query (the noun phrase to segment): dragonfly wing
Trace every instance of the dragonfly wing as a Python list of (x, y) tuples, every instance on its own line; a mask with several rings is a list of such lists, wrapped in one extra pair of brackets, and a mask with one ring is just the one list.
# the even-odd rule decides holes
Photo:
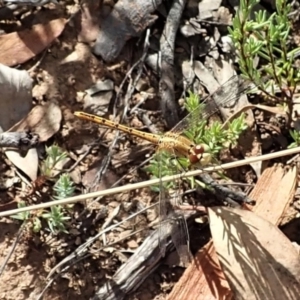
[(191, 256), (189, 246), (189, 234), (187, 225), (186, 220), (183, 214), (179, 213), (174, 213), (172, 217), (170, 216), (173, 220), (172, 225), (172, 229), (171, 233), (172, 241), (175, 247), (179, 257), (182, 266), (185, 267), (189, 264), (191, 260)]
[(171, 131), (180, 133), (188, 128), (192, 127), (198, 123), (200, 119), (206, 119), (218, 111), (220, 106), (226, 107), (226, 106), (235, 104), (238, 99), (244, 94), (252, 89), (253, 89), (253, 85), (250, 84), (250, 82), (242, 79), (239, 76), (235, 75), (217, 89), (214, 93), (209, 96), (205, 98), (204, 102), (198, 106), (195, 110), (191, 112), (176, 125)]
[[(171, 225), (172, 223), (171, 237), (174, 245), (178, 254), (182, 266), (187, 266), (190, 261), (191, 256), (189, 248), (189, 234), (187, 225), (186, 220), (183, 214), (179, 212), (174, 212), (173, 205), (178, 208), (181, 203), (180, 186), (180, 179), (177, 179), (174, 183), (174, 188), (175, 194), (168, 213), (168, 218), (172, 219)], [(176, 158), (175, 157), (170, 165), (173, 175), (180, 173), (185, 171)]]
[(167, 218), (167, 196), (166, 198), (167, 193), (165, 185), (161, 180), (163, 176), (162, 172), (163, 166), (163, 151), (159, 151), (156, 155), (158, 155), (157, 159), (159, 163), (158, 165), (159, 171), (159, 180), (160, 178), (159, 186), (160, 190), (159, 199), (159, 246), (161, 254), (162, 257), (166, 256), (165, 255), (167, 243), (167, 229), (165, 225), (164, 227), (164, 222)]

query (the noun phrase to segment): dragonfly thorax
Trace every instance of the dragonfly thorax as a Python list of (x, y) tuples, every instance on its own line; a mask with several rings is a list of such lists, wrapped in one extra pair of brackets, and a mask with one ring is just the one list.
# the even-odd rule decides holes
[(203, 165), (207, 165), (210, 161), (210, 154), (206, 152), (208, 147), (204, 144), (200, 144), (196, 145), (194, 142), (183, 136), (172, 132), (168, 132), (163, 136), (162, 136), (159, 142), (159, 148), (163, 149), (168, 150), (174, 151), (177, 156), (184, 157), (188, 158), (191, 165), (199, 164)]
[(204, 147), (201, 145), (196, 145), (190, 149), (189, 160), (192, 165), (199, 163), (201, 161), (204, 151)]

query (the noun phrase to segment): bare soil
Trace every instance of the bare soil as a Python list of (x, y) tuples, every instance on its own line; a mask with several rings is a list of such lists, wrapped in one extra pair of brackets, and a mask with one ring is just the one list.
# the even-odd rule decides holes
[[(32, 60), (22, 65), (23, 69), (28, 70), (33, 67), (30, 73), (33, 80), (33, 105), (44, 104), (50, 101), (58, 103), (64, 117), (59, 132), (45, 144), (49, 145), (56, 143), (69, 154), (70, 162), (64, 167), (67, 169), (88, 151), (88, 155), (83, 160), (70, 174), (76, 185), (76, 194), (85, 193), (91, 186), (102, 161), (106, 157), (109, 146), (115, 135), (113, 131), (77, 119), (72, 113), (77, 110), (84, 110), (86, 91), (99, 80), (111, 79), (115, 87), (113, 92), (115, 96), (122, 81), (139, 51), (135, 51), (137, 44), (140, 49), (142, 43), (136, 39), (129, 41), (117, 62), (107, 63), (93, 55), (89, 45), (78, 41), (78, 29), (76, 21), (66, 26), (62, 35), (54, 41), (45, 54), (39, 54)], [(103, 224), (111, 218), (113, 223), (119, 221), (132, 213), (126, 210), (133, 202), (143, 207), (157, 201), (157, 194), (146, 188), (141, 190), (107, 197), (84, 211), (90, 200), (73, 205), (72, 219), (68, 223), (68, 233), (51, 234), (43, 228), (40, 233), (24, 232), (13, 250), (13, 244), (17, 238), (21, 223), (10, 218), (2, 219), (0, 225), (0, 260), (3, 264), (9, 252), (13, 253), (1, 274), (0, 289), (0, 299), (36, 299), (46, 286), (49, 271), (80, 245), (101, 230)], [(91, 299), (100, 286), (112, 277), (115, 272), (140, 244), (147, 235), (145, 230), (108, 248), (98, 251), (103, 241), (94, 244), (90, 250), (92, 254), (89, 258), (75, 263), (72, 268), (54, 281), (48, 288), (42, 299)], [(148, 179), (148, 174), (141, 168), (133, 170), (145, 160), (145, 155), (154, 153), (155, 147), (147, 143), (122, 134), (114, 151), (109, 166), (96, 190), (108, 189), (118, 180), (123, 177), (120, 185)], [(185, 269), (179, 267), (173, 268), (167, 261), (173, 257), (166, 260), (142, 285), (137, 291), (130, 295), (127, 299), (165, 299)], [(12, 32), (18, 28), (23, 28), (47, 17), (49, 20), (59, 17), (67, 18), (80, 7), (77, 2), (69, 1), (58, 8), (50, 4), (43, 9), (38, 8), (20, 15), (21, 20), (13, 19), (5, 26), (6, 32)], [(37, 188), (40, 196), (35, 195), (36, 189), (27, 189), (21, 182), (6, 191), (0, 191), (2, 205), (25, 198), (28, 205), (49, 200), (54, 182), (43, 182)], [(155, 96), (144, 103), (143, 109), (151, 111), (148, 116), (159, 131), (163, 128), (163, 122), (160, 117), (158, 98), (156, 93), (158, 85), (157, 78), (148, 70), (144, 73), (143, 82)], [(132, 222), (127, 222), (119, 229), (106, 235), (106, 243), (113, 242), (139, 229), (147, 227), (157, 216), (158, 210), (154, 209), (148, 213), (137, 218)], [(196, 226), (190, 234), (192, 241), (192, 251), (196, 252), (209, 238), (208, 226)], [(234, 180), (251, 183), (255, 182), (255, 174), (248, 168), (230, 174)], [(109, 117), (113, 112), (114, 102), (104, 97), (94, 104), (103, 108), (104, 116)], [(135, 114), (126, 119), (127, 125), (138, 129), (149, 130)], [(110, 216), (121, 203), (126, 208), (115, 219)], [(142, 93), (137, 91), (130, 103), (131, 108), (141, 99)], [(14, 168), (11, 164), (2, 168), (12, 176), (16, 172), (10, 170)], [(123, 104), (117, 104), (117, 116), (121, 115)], [(105, 9), (109, 10), (109, 1), (105, 1)], [(91, 146), (100, 138), (95, 148)]]

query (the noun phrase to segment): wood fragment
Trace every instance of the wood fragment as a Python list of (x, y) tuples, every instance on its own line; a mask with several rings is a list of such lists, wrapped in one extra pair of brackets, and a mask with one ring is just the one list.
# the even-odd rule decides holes
[(178, 124), (180, 120), (177, 111), (177, 104), (175, 100), (175, 94), (174, 89), (175, 85), (174, 68), (174, 59), (175, 41), (177, 32), (181, 18), (186, 2), (186, 0), (177, 0), (173, 2), (166, 21), (165, 26), (160, 39), (160, 49), (161, 53), (160, 66), (160, 75), (159, 90), (161, 98), (161, 107), (164, 117), (169, 128), (171, 128)]
[[(167, 300), (184, 299), (203, 299), (207, 300), (214, 299), (232, 299), (233, 295), (223, 273), (220, 271), (221, 268), (211, 240), (207, 245), (196, 254), (194, 260), (174, 287)], [(286, 172), (282, 167), (274, 166), (265, 170), (256, 185), (249, 198), (255, 199), (257, 202), (256, 206), (252, 209), (255, 213), (274, 224), (279, 224), (286, 208), (293, 199), (296, 184), (297, 170), (295, 167), (290, 169)]]
[(26, 152), (31, 148), (35, 147), (38, 143), (39, 139), (38, 135), (30, 133), (31, 132), (6, 132), (0, 134), (0, 147), (8, 147), (15, 148), (22, 151), (22, 152)]
[(118, 56), (122, 50), (125, 44), (130, 38), (139, 36), (147, 27), (152, 25), (157, 18), (155, 15), (151, 15), (157, 8), (161, 4), (162, 0), (134, 0), (136, 1), (128, 0), (120, 0), (115, 5), (112, 12), (101, 22), (101, 27), (95, 43), (93, 51), (96, 55), (100, 55), (106, 62), (114, 61)]

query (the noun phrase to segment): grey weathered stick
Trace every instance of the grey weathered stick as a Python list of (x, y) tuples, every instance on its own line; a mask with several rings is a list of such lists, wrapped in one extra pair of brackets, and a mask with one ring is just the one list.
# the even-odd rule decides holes
[(159, 90), (161, 98), (161, 108), (165, 119), (169, 128), (174, 127), (179, 121), (179, 117), (177, 111), (177, 107), (175, 99), (174, 90), (174, 59), (175, 39), (182, 13), (186, 3), (186, 0), (174, 0), (174, 1), (168, 15), (165, 26), (160, 41), (161, 60), (160, 63), (160, 74), (161, 78), (159, 84)]
[(31, 132), (5, 132), (0, 134), (0, 147), (16, 148), (17, 149), (22, 151), (23, 153), (28, 151), (31, 148), (37, 145), (39, 141), (39, 139), (38, 135), (30, 133)]
[[(159, 230), (156, 230), (147, 237), (143, 243), (128, 260), (128, 261), (121, 266), (110, 281), (105, 283), (98, 291), (92, 299), (95, 300), (120, 300), (130, 293), (136, 290), (143, 282), (159, 265), (161, 258), (161, 252), (159, 248)], [(173, 220), (170, 219), (165, 222), (164, 226), (168, 229), (165, 232), (167, 240), (170, 235), (173, 228), (172, 224)], [(167, 246), (168, 250), (172, 249), (172, 244), (170, 240)], [(196, 212), (185, 212), (186, 217), (188, 217)]]
[(155, 15), (151, 15), (157, 8), (161, 4), (162, 0), (119, 0), (115, 5), (112, 12), (101, 22), (101, 28), (99, 33), (93, 50), (96, 55), (100, 55), (107, 62), (115, 60), (118, 56), (123, 48), (127, 40), (133, 37), (139, 37), (143, 31), (154, 23), (157, 17)]

